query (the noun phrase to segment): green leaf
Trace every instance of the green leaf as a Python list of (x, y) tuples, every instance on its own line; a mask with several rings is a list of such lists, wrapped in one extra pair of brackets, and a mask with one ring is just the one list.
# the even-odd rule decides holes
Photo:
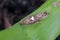
[(0, 39), (3, 40), (55, 40), (55, 39), (60, 33), (60, 7), (58, 6), (59, 7), (54, 7), (53, 4), (53, 2), (57, 2), (55, 1), (60, 2), (60, 0), (47, 0), (43, 5), (29, 15), (27, 17), (31, 15), (33, 15), (37, 14), (41, 12), (47, 11), (49, 15), (47, 15), (49, 16), (43, 19), (37, 23), (26, 25), (20, 25), (20, 24), (26, 17), (14, 25), (10, 28), (2, 31), (0, 33)]

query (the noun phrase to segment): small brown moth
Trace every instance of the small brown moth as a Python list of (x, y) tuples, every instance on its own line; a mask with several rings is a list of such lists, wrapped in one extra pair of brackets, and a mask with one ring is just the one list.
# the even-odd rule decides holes
[(42, 12), (38, 14), (35, 14), (37, 15), (27, 17), (25, 20), (23, 20), (21, 24), (23, 25), (32, 24), (38, 22), (38, 21), (43, 19), (49, 14), (46, 12)]

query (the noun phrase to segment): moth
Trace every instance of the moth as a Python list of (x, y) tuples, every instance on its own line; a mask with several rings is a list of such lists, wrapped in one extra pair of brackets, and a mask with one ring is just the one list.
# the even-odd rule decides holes
[(26, 25), (36, 23), (41, 20), (45, 18), (46, 16), (47, 18), (48, 13), (46, 12), (42, 12), (40, 13), (32, 16), (28, 16), (25, 20), (23, 20), (21, 24), (24, 25)]

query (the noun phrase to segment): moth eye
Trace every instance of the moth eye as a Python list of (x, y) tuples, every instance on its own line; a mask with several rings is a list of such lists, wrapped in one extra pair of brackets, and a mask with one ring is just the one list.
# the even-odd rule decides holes
[(22, 23), (22, 25), (29, 24), (30, 23), (30, 19), (25, 19)]

